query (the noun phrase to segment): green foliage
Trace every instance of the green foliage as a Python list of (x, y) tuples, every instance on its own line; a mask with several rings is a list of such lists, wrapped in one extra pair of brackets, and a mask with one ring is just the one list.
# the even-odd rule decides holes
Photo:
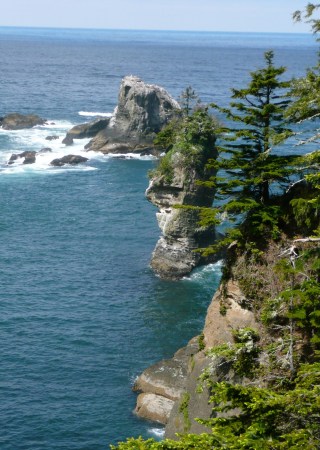
[(278, 392), (268, 389), (249, 386), (232, 385), (228, 383), (211, 383), (211, 403), (218, 405), (212, 409), (216, 412), (226, 412), (231, 411), (235, 408), (240, 408), (240, 413), (236, 414), (232, 413), (227, 417), (217, 417), (199, 422), (212, 428), (212, 433), (221, 444), (215, 448), (246, 449), (280, 449), (303, 448), (310, 449), (319, 448), (320, 442), (320, 374), (318, 365), (304, 365), (298, 374), (294, 389), (283, 392)]
[(184, 432), (190, 431), (189, 430), (191, 426), (191, 421), (190, 423), (188, 408), (190, 399), (190, 395), (188, 392), (184, 392), (186, 393), (183, 393), (181, 401), (179, 407), (179, 412), (183, 414), (184, 424)]
[(208, 427), (210, 432), (197, 435), (188, 434), (180, 436), (180, 441), (165, 440), (158, 443), (152, 439), (145, 440), (141, 438), (129, 440), (116, 446), (111, 446), (112, 450), (210, 450), (214, 449), (281, 450), (297, 449), (313, 450), (320, 447), (320, 363), (315, 364), (303, 364), (299, 370), (292, 389), (284, 391), (279, 391), (251, 386), (234, 385), (224, 382), (210, 382), (210, 401), (213, 405), (213, 417), (209, 419), (197, 419), (200, 423)]
[(182, 114), (186, 117), (190, 115), (192, 111), (194, 111), (199, 104), (200, 104), (200, 100), (194, 89), (190, 86), (188, 86), (180, 95), (178, 100), (181, 107)]
[(205, 346), (204, 337), (204, 333), (201, 333), (198, 338), (198, 342), (199, 350), (200, 351), (204, 350)]
[[(211, 178), (208, 183), (217, 190), (217, 196), (221, 201), (221, 205), (215, 208), (215, 217), (222, 217), (226, 214), (229, 221), (238, 221), (237, 231), (228, 231), (220, 245), (229, 245), (235, 239), (248, 250), (257, 251), (267, 239), (275, 239), (279, 237), (279, 218), (281, 211), (270, 194), (270, 187), (276, 185), (278, 191), (280, 186), (287, 186), (291, 175), (295, 172), (296, 156), (281, 156), (271, 154), (273, 147), (283, 141), (292, 134), (285, 120), (284, 113), (290, 101), (284, 94), (290, 83), (281, 79), (285, 71), (285, 67), (275, 67), (273, 63), (274, 53), (270, 51), (265, 53), (265, 67), (251, 73), (251, 80), (247, 88), (231, 90), (233, 100), (230, 104), (230, 109), (211, 105), (224, 114), (226, 118), (234, 127), (220, 127), (219, 140), (223, 142), (218, 146), (219, 154), (218, 159), (210, 162), (218, 172), (217, 176)], [(207, 252), (216, 251), (218, 247), (211, 247)]]
[[(207, 352), (207, 356), (212, 357), (220, 357), (226, 360), (226, 363), (231, 364), (233, 369), (238, 375), (253, 378), (253, 377), (258, 366), (258, 358), (260, 351), (260, 349), (257, 343), (260, 339), (258, 333), (254, 330), (250, 328), (242, 328), (233, 331), (233, 335), (235, 343), (233, 344), (226, 343), (216, 347), (214, 347)], [(201, 379), (206, 380), (210, 374), (207, 374)]]
[(314, 3), (309, 2), (306, 7), (304, 11), (299, 10), (295, 11), (293, 15), (293, 19), (297, 22), (305, 21), (306, 22), (311, 24), (311, 28), (313, 32), (314, 33), (318, 33), (320, 30), (320, 20), (317, 18), (313, 17), (316, 11), (320, 8), (320, 4)]
[(163, 176), (167, 183), (171, 183), (174, 176), (174, 169), (179, 167), (185, 169), (186, 173), (194, 171), (199, 171), (200, 176), (204, 174), (206, 161), (215, 156), (215, 135), (216, 121), (208, 112), (207, 108), (195, 110), (191, 115), (172, 121), (157, 135), (155, 143), (164, 148), (170, 149), (160, 160), (158, 167), (149, 173), (149, 177)]

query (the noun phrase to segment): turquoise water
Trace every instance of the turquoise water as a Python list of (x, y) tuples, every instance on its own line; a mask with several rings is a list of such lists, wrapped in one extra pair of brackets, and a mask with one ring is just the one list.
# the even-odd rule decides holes
[[(145, 81), (159, 83), (176, 97), (187, 85), (192, 85), (204, 101), (228, 102), (230, 86), (243, 86), (248, 78), (248, 70), (254, 70), (263, 60), (262, 53), (272, 45), (292, 76), (302, 74), (305, 67), (315, 64), (316, 47), (311, 37), (304, 35), (253, 35), (249, 34), (136, 32), (92, 30), (60, 30), (0, 28), (0, 45), (2, 64), (0, 75), (1, 115), (12, 111), (35, 112), (48, 119), (49, 125), (16, 132), (0, 131), (0, 262), (0, 336), (2, 347), (0, 371), (0, 448), (8, 450), (25, 449), (107, 449), (109, 444), (131, 435), (153, 436), (161, 434), (161, 426), (141, 421), (132, 414), (136, 396), (130, 391), (133, 380), (144, 368), (158, 360), (170, 356), (201, 330), (207, 307), (218, 283), (221, 266), (213, 265), (197, 270), (190, 278), (177, 282), (165, 282), (154, 276), (148, 265), (151, 253), (159, 236), (154, 207), (145, 200), (144, 192), (148, 184), (147, 173), (156, 163), (152, 158), (119, 159), (82, 151), (86, 140), (77, 142), (71, 152), (90, 157), (85, 165), (75, 168), (49, 168), (50, 160), (69, 151), (60, 143), (67, 129), (94, 116), (94, 112), (111, 112), (117, 102), (117, 94), (121, 78), (130, 73), (141, 76)], [(6, 166), (11, 153), (26, 150), (39, 150), (50, 145), (53, 154), (43, 154), (33, 166)], [(52, 133), (60, 137), (49, 143), (45, 138)]]

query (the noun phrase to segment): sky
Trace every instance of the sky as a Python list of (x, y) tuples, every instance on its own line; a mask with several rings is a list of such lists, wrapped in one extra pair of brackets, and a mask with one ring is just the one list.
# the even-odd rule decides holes
[(9, 0), (2, 3), (0, 13), (0, 26), (56, 27), (71, 28), (133, 29), (220, 31), (272, 32), (309, 32), (310, 27), (305, 24), (295, 24), (292, 20), (292, 14), (295, 10), (304, 8), (308, 0)]

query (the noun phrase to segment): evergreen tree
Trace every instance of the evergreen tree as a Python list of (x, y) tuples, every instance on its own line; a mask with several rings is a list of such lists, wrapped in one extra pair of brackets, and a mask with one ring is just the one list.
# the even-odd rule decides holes
[(194, 89), (190, 86), (189, 86), (180, 94), (179, 99), (179, 104), (180, 104), (183, 116), (189, 116), (192, 112), (192, 111), (196, 109), (196, 106), (200, 105), (200, 100)]
[[(291, 164), (296, 157), (292, 156), (280, 156), (272, 153), (273, 147), (286, 139), (292, 133), (286, 123), (284, 115), (290, 101), (285, 95), (285, 91), (291, 84), (287, 81), (283, 81), (281, 77), (285, 71), (285, 67), (275, 67), (273, 63), (274, 53), (268, 50), (265, 54), (265, 67), (251, 73), (251, 79), (247, 88), (232, 90), (232, 101), (229, 108), (220, 108), (216, 104), (211, 105), (224, 115), (232, 125), (221, 129), (221, 135), (222, 145), (218, 148), (220, 155), (217, 161), (211, 161), (216, 168), (221, 170), (215, 179), (210, 180), (211, 186), (216, 188), (224, 203), (218, 208), (214, 208), (211, 216), (213, 221), (217, 221), (217, 214), (226, 212), (230, 218), (239, 215), (244, 215), (243, 219), (248, 218), (258, 234), (262, 236), (269, 232), (273, 236), (277, 231), (277, 219), (278, 207), (271, 202), (270, 194), (271, 186), (276, 185), (277, 190), (283, 183), (288, 184), (290, 175), (293, 170)], [(224, 243), (242, 236), (241, 227), (237, 226)]]

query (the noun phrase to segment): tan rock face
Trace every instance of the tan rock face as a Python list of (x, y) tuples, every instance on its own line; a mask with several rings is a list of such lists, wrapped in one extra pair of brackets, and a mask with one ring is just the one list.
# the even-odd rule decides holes
[[(245, 298), (236, 281), (230, 280), (225, 287), (225, 297), (223, 294), (221, 285), (216, 293), (208, 309), (204, 330), (204, 339), (206, 348), (208, 348), (228, 342), (233, 343), (233, 338), (232, 331), (241, 328), (250, 327), (256, 329), (260, 328), (254, 317), (254, 313), (250, 310), (246, 309), (241, 306), (244, 302)], [(220, 311), (221, 305), (220, 303), (221, 299), (226, 307), (226, 312), (223, 316)]]
[(162, 424), (166, 424), (167, 423), (172, 409), (174, 404), (174, 401), (159, 395), (148, 393), (143, 393), (138, 396), (135, 412), (139, 417), (158, 422)]

